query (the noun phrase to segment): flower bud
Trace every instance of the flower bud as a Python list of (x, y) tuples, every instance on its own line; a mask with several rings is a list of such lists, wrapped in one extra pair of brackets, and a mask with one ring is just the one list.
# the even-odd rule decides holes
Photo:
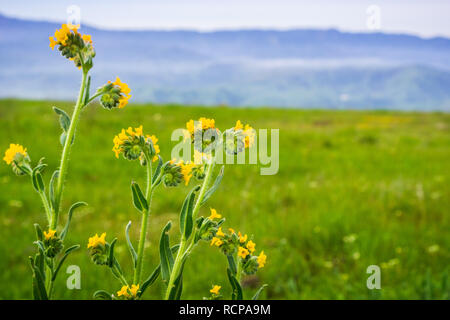
[(248, 258), (243, 261), (243, 272), (248, 275), (251, 275), (256, 273), (258, 269), (259, 265), (257, 260), (259, 259), (255, 256), (249, 256)]
[(46, 256), (51, 258), (55, 257), (58, 253), (62, 251), (63, 247), (63, 243), (61, 239), (57, 236), (56, 231), (57, 230), (53, 230), (49, 229), (48, 232), (44, 230), (44, 241), (43, 241), (45, 249), (45, 254)]
[(116, 108), (122, 108), (127, 105), (128, 101), (131, 97), (130, 93), (131, 91), (127, 84), (122, 82), (118, 76), (114, 82), (108, 81), (108, 83), (102, 87), (97, 90), (97, 93), (102, 95), (100, 99), (100, 102), (104, 108), (109, 109)]
[(10, 147), (5, 151), (5, 155), (3, 159), (9, 166), (10, 164), (13, 171), (16, 175), (24, 175), (30, 172), (31, 170), (29, 166), (30, 159), (27, 153), (27, 149), (22, 146), (18, 144), (10, 144)]
[(89, 252), (92, 262), (93, 262), (98, 265), (106, 265), (108, 261), (107, 248), (107, 244), (105, 240), (106, 234), (107, 233), (103, 233), (100, 237), (96, 233), (95, 236), (89, 238), (88, 246)]
[(163, 174), (164, 174), (162, 179), (165, 186), (168, 187), (175, 187), (179, 185), (183, 179), (183, 175), (181, 172), (181, 167), (178, 165), (173, 161), (169, 161), (164, 165), (163, 170)]

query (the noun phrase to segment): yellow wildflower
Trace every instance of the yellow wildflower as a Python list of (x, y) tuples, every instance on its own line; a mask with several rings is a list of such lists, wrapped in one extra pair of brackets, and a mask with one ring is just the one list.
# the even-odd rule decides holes
[(92, 42), (91, 35), (82, 35), (82, 39), (86, 42), (92, 44)]
[(126, 106), (128, 102), (128, 101), (131, 97), (130, 93), (131, 91), (129, 87), (126, 83), (121, 82), (121, 81), (119, 77), (116, 77), (116, 79), (112, 84), (119, 87), (122, 94), (119, 99), (119, 104), (118, 108), (122, 108)]
[(211, 288), (210, 293), (217, 295), (219, 295), (219, 292), (221, 288), (221, 286), (215, 285), (214, 285), (212, 289)]
[(122, 286), (122, 287), (120, 291), (117, 291), (117, 295), (120, 297), (121, 296), (129, 297), (128, 288), (130, 288), (126, 285)]
[(54, 50), (54, 48), (57, 44), (58, 42), (53, 38), (55, 37), (49, 37), (50, 43), (49, 45), (52, 50)]
[(246, 246), (247, 248), (250, 252), (251, 253), (252, 253), (256, 250), (255, 249), (256, 244), (251, 240), (249, 241), (248, 242)]
[(218, 247), (222, 245), (223, 243), (223, 241), (216, 237), (213, 237), (210, 244), (212, 246), (214, 245)]
[(194, 163), (186, 163), (186, 164), (182, 161), (180, 161), (178, 165), (181, 167), (181, 172), (183, 176), (184, 182), (185, 180), (185, 185), (189, 185), (188, 184), (192, 176), (192, 170), (195, 165)]
[(49, 240), (55, 237), (56, 230), (49, 229), (48, 232), (44, 231), (44, 234), (45, 240)]
[(105, 245), (105, 241), (106, 233), (104, 232), (99, 238), (98, 234), (95, 234), (95, 236), (89, 238), (88, 246), (86, 247), (90, 248), (94, 248), (100, 245)]
[(139, 289), (139, 285), (140, 284), (136, 285), (133, 284), (130, 289), (129, 289), (133, 297), (136, 297)]
[(267, 256), (264, 253), (264, 251), (261, 251), (260, 255), (258, 256), (257, 261), (259, 266), (257, 267), (262, 268), (263, 268), (266, 262), (266, 260)]
[(221, 227), (219, 227), (216, 233), (216, 236), (220, 237), (224, 237), (225, 235), (223, 232)]
[(242, 258), (243, 259), (244, 259), (249, 255), (249, 251), (245, 248), (240, 246), (238, 248), (238, 256)]
[(18, 144), (10, 144), (9, 148), (5, 151), (5, 155), (3, 159), (9, 166), (13, 161), (15, 157), (18, 153), (24, 155), (22, 156), (27, 157), (27, 149), (22, 146)]
[(245, 135), (245, 147), (247, 148), (251, 147), (254, 143), (255, 139), (255, 132), (253, 128), (250, 125), (246, 124), (244, 129), (243, 131)]
[(215, 218), (219, 219), (222, 218), (222, 215), (217, 213), (216, 209), (210, 208), (211, 214), (209, 217), (210, 220), (217, 219)]
[(230, 233), (234, 234), (235, 232), (235, 230), (231, 228), (228, 229)]
[(245, 233), (244, 237), (240, 232), (238, 234), (239, 240), (241, 243), (245, 243), (247, 240), (248, 237)]
[(243, 125), (240, 120), (237, 120), (235, 127), (234, 126), (235, 131), (240, 130), (244, 129), (243, 128)]

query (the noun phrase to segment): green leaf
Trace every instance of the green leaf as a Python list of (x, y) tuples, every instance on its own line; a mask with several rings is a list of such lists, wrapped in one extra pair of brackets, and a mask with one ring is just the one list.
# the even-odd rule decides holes
[(201, 204), (202, 206), (208, 200), (217, 189), (219, 186), (223, 177), (224, 173), (224, 166), (222, 166), (218, 175), (217, 176), (215, 181), (212, 187), (207, 191), (206, 192)]
[(148, 211), (148, 203), (139, 186), (136, 182), (132, 182), (131, 186), (132, 192), (132, 196), (134, 205), (139, 211), (144, 212)]
[(54, 272), (52, 277), (52, 281), (55, 281), (56, 278), (58, 273), (64, 262), (70, 253), (76, 250), (81, 246), (79, 245), (73, 245), (65, 251), (63, 256), (59, 262)]
[(44, 281), (43, 275), (33, 262), (33, 258), (30, 257), (30, 263), (33, 273), (33, 291), (34, 295), (39, 299), (36, 300), (48, 300), (48, 296), (45, 287), (45, 279)]
[(90, 88), (91, 80), (91, 76), (88, 76), (87, 83), (85, 90), (85, 94), (83, 106), (84, 107), (86, 106), (89, 100), (90, 96)]
[(188, 255), (184, 255), (182, 259), (182, 260), (180, 268), (180, 272), (178, 276), (174, 282), (173, 287), (170, 291), (168, 300), (180, 300), (183, 288), (183, 276), (184, 266)]
[(60, 116), (59, 120), (61, 127), (65, 133), (66, 132), (67, 132), (70, 126), (70, 122), (71, 122), (70, 118), (65, 111), (56, 107), (53, 107), (54, 112)]
[(41, 228), (38, 223), (34, 224), (35, 229), (37, 238), (38, 240), (42, 241), (43, 237), (43, 233)]
[(228, 278), (233, 290), (232, 295), (232, 300), (242, 300), (243, 298), (242, 288), (239, 282), (233, 274), (230, 268), (227, 268), (227, 272)]
[(264, 288), (268, 286), (267, 284), (263, 284), (257, 291), (255, 294), (252, 298), (252, 300), (258, 300), (259, 297), (261, 293), (264, 289)]
[(160, 242), (160, 251), (161, 275), (162, 279), (166, 284), (169, 280), (171, 271), (173, 267), (174, 261), (172, 253), (169, 247), (169, 237), (168, 232), (171, 227), (171, 221), (169, 221), (163, 229), (162, 232)]
[(162, 159), (160, 155), (158, 155), (158, 164), (155, 171), (153, 176), (152, 179), (152, 184), (155, 183), (155, 182), (159, 175), (161, 171), (163, 163)]
[[(161, 270), (161, 265), (159, 264), (148, 278), (144, 281), (140, 290), (139, 289), (138, 297), (140, 297), (144, 294), (145, 290), (155, 282), (159, 275)], [(181, 245), (177, 244), (171, 247), (171, 251), (172, 255), (175, 255), (180, 246)]]
[(55, 170), (52, 175), (51, 179), (49, 183), (49, 197), (52, 207), (55, 211), (59, 209), (60, 208), (56, 208), (54, 188), (54, 183), (57, 178), (58, 178), (59, 174), (59, 170)]
[(117, 237), (116, 239), (115, 237), (111, 244), (109, 250), (108, 265), (111, 269), (113, 267), (114, 261), (114, 248), (117, 241)]
[(130, 220), (126, 227), (125, 231), (126, 239), (130, 253), (132, 257), (134, 268), (136, 268), (137, 264), (137, 254), (131, 242), (129, 235), (129, 230), (131, 225), (131, 221)]
[(200, 186), (194, 187), (191, 191), (187, 196), (183, 204), (180, 214), (180, 231), (184, 239), (188, 239), (191, 233), (192, 233), (193, 225), (193, 211), (194, 201), (196, 193), (200, 188)]
[(93, 297), (94, 299), (101, 300), (112, 300), (112, 294), (111, 294), (104, 290), (99, 290), (95, 292), (94, 291)]
[(83, 202), (77, 202), (71, 206), (68, 213), (68, 218), (65, 226), (62, 232), (61, 233), (61, 239), (64, 240), (69, 228), (74, 210), (79, 207), (82, 206), (87, 206), (87, 203)]
[(227, 257), (230, 269), (233, 275), (236, 275), (237, 273), (237, 269), (235, 260), (233, 256), (231, 255), (227, 255)]
[(43, 192), (45, 191), (45, 187), (41, 173), (37, 170), (37, 167), (33, 169), (31, 176), (32, 182), (34, 189), (38, 192)]
[(158, 266), (152, 273), (143, 283), (138, 293), (138, 297), (140, 297), (144, 294), (145, 290), (155, 282), (159, 276), (161, 270), (161, 266), (159, 264)]

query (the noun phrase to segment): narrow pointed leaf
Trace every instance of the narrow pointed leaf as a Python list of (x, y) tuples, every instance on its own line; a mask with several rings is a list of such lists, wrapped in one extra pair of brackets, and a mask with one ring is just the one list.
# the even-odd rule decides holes
[(66, 132), (67, 132), (69, 128), (71, 120), (70, 119), (70, 118), (65, 111), (56, 107), (53, 107), (53, 110), (60, 116), (59, 120), (61, 127), (65, 133)]
[(112, 300), (112, 294), (111, 294), (104, 290), (99, 290), (95, 292), (94, 291), (93, 297), (94, 299), (101, 300)]
[(54, 281), (56, 278), (58, 273), (64, 262), (70, 253), (76, 250), (81, 246), (79, 245), (75, 245), (69, 248), (65, 251), (63, 256), (60, 261), (59, 261), (57, 266), (54, 272), (52, 277), (52, 281)]
[(132, 192), (132, 196), (134, 205), (140, 212), (148, 211), (148, 203), (139, 186), (136, 182), (132, 182), (131, 186)]
[(68, 218), (65, 226), (62, 232), (61, 233), (61, 239), (64, 240), (67, 234), (71, 221), (73, 213), (75, 209), (81, 206), (87, 206), (87, 203), (85, 202), (77, 202), (71, 206), (68, 213)]
[(218, 175), (212, 187), (207, 191), (206, 192), (201, 204), (202, 205), (207, 202), (207, 201), (217, 189), (219, 186), (223, 177), (224, 173), (224, 166), (222, 166)]
[(200, 186), (194, 187), (191, 191), (187, 196), (183, 204), (180, 214), (180, 231), (184, 239), (188, 239), (192, 231), (193, 227), (193, 211), (194, 201), (196, 193), (200, 188)]
[(162, 232), (160, 242), (160, 250), (161, 276), (163, 281), (168, 282), (170, 277), (171, 269), (172, 271), (174, 261), (172, 253), (169, 246), (169, 237), (168, 232), (171, 227), (171, 221), (169, 221), (163, 229)]
[(159, 175), (160, 174), (163, 163), (162, 159), (160, 155), (158, 155), (158, 164), (156, 168), (155, 172), (152, 178), (152, 184), (155, 183), (155, 182)]
[(126, 239), (130, 253), (132, 257), (134, 268), (136, 268), (137, 264), (137, 254), (131, 242), (129, 235), (129, 230), (131, 225), (131, 221), (130, 220), (126, 227), (125, 231)]
[(252, 300), (258, 300), (259, 297), (261, 293), (264, 289), (264, 288), (268, 286), (267, 284), (263, 284), (257, 291), (255, 294), (252, 298)]
[(108, 265), (111, 269), (113, 267), (114, 261), (114, 248), (117, 241), (117, 237), (116, 239), (115, 237), (111, 244), (109, 250)]

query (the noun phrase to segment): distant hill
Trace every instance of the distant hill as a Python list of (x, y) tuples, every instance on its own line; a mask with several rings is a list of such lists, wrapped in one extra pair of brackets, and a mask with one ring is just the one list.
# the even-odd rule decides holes
[[(251, 30), (207, 32), (185, 31), (112, 31), (102, 30), (83, 25), (80, 32), (92, 34), (97, 54), (93, 71), (94, 87), (118, 75), (131, 86), (134, 101), (171, 102), (187, 104), (226, 104), (236, 106), (275, 106), (282, 107), (429, 110), (450, 110), (450, 40), (445, 38), (424, 39), (408, 35), (396, 35), (377, 33), (345, 33), (334, 30), (293, 30), (289, 31)], [(52, 52), (48, 45), (48, 38), (58, 26), (54, 23), (20, 20), (0, 15), (0, 97), (48, 98), (73, 99), (79, 82), (79, 74), (56, 50)]]

